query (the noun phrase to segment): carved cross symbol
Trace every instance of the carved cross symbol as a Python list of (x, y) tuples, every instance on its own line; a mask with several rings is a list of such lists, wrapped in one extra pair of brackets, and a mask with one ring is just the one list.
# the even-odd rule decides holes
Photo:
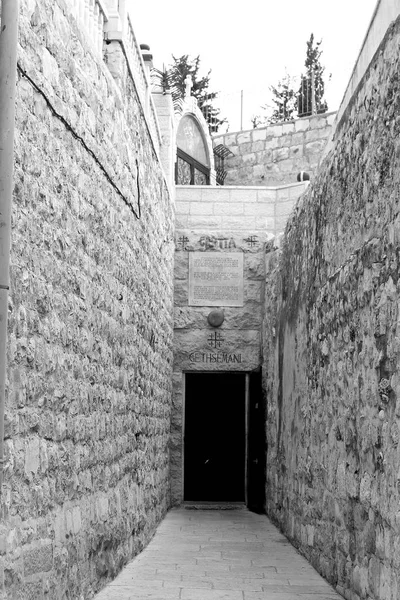
[(178, 239), (178, 245), (180, 245), (182, 250), (187, 250), (187, 243), (189, 242), (189, 238), (185, 236), (183, 236)]
[(220, 348), (221, 347), (221, 343), (225, 340), (222, 337), (220, 333), (215, 332), (211, 334), (210, 333), (210, 338), (208, 340), (208, 344), (212, 347), (216, 348)]
[(256, 236), (250, 236), (243, 241), (246, 241), (250, 247), (252, 247), (258, 244), (258, 237)]

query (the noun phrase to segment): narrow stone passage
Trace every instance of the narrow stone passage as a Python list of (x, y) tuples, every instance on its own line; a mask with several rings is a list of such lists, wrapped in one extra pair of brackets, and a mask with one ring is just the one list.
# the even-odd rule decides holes
[(265, 515), (258, 515), (245, 510), (192, 510), (182, 507), (170, 511), (159, 527), (152, 541), (140, 555), (130, 562), (118, 577), (96, 596), (96, 600), (340, 600), (340, 596), (291, 545)]

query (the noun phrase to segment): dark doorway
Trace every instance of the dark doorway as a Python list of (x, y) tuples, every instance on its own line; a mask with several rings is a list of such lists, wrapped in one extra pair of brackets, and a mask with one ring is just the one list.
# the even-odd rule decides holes
[(242, 373), (187, 373), (186, 378), (184, 464), (184, 501), (233, 502), (245, 502), (245, 415), (246, 375)]

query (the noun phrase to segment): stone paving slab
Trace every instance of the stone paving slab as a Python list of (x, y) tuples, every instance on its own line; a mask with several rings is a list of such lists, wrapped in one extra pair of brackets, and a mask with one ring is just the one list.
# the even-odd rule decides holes
[(182, 507), (170, 511), (158, 528), (154, 537), (146, 549), (126, 566), (117, 578), (96, 596), (94, 600), (341, 600), (341, 596), (319, 575), (265, 516), (252, 513), (246, 510), (188, 510)]

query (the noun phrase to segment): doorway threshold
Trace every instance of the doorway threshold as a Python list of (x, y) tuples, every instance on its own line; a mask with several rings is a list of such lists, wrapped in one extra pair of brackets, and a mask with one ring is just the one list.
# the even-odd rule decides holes
[(202, 501), (196, 502), (188, 501), (184, 501), (182, 505), (184, 509), (189, 510), (243, 510), (247, 509), (247, 508), (244, 502), (212, 502)]

